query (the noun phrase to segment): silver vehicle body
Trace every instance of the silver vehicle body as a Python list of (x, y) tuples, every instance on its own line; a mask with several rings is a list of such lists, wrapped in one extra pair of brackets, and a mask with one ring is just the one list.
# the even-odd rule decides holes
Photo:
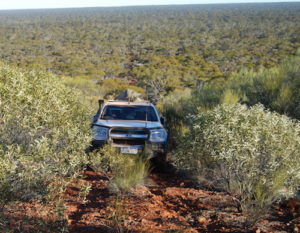
[[(155, 106), (150, 103), (146, 102), (111, 101), (109, 101), (102, 105), (94, 117), (93, 124), (93, 129), (95, 133), (93, 138), (92, 145), (96, 148), (108, 143), (113, 147), (118, 148), (122, 154), (137, 154), (143, 152), (147, 147), (148, 157), (165, 156), (167, 148), (167, 141), (168, 135), (164, 125), (163, 118), (161, 118)], [(149, 108), (156, 117), (155, 120), (151, 120), (146, 119), (140, 120), (133, 119), (129, 120), (111, 119), (105, 119), (103, 116), (105, 110), (108, 106), (127, 107), (134, 107), (132, 108), (144, 107)]]

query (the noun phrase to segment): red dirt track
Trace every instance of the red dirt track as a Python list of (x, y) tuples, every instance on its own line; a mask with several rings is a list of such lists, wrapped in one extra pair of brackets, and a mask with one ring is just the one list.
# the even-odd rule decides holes
[[(110, 188), (110, 177), (103, 173), (85, 170), (83, 178), (75, 180), (67, 189), (64, 198), (64, 202), (66, 206), (67, 230), (71, 233), (87, 233), (142, 232), (150, 233), (163, 232), (232, 232), (238, 233), (249, 232), (261, 233), (266, 232), (300, 232), (300, 203), (295, 200), (290, 200), (274, 207), (269, 215), (251, 227), (247, 226), (245, 217), (240, 210), (238, 200), (232, 195), (225, 192), (213, 191), (196, 183), (184, 175), (179, 173), (173, 168), (169, 168), (163, 171), (156, 171), (152, 173), (145, 179), (144, 184), (122, 193)], [(10, 232), (62, 232), (61, 227), (66, 226), (55, 219), (55, 213), (51, 207), (37, 202), (17, 203), (6, 210), (5, 215)], [(85, 200), (80, 197), (80, 188), (83, 183), (90, 184), (91, 188)], [(2, 230), (0, 221), (0, 232), (7, 232)]]
[(78, 198), (79, 189), (75, 184), (67, 190), (66, 198), (69, 229), (71, 233), (95, 232), (255, 232), (259, 233), (264, 232), (300, 232), (300, 214), (299, 203), (293, 200), (279, 206), (275, 206), (273, 211), (266, 219), (259, 221), (256, 225), (251, 228), (247, 227), (245, 223), (246, 219), (239, 209), (238, 200), (233, 196), (224, 192), (209, 191), (199, 187), (190, 180), (179, 178), (182, 177), (172, 169), (165, 173), (152, 173), (142, 186), (137, 187), (122, 195), (109, 189), (109, 179), (104, 174), (91, 171), (85, 171), (86, 178), (83, 180), (93, 185), (85, 203), (78, 202)]

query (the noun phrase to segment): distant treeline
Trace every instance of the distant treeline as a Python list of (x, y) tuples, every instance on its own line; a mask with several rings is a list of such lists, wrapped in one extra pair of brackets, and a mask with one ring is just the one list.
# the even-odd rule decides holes
[(236, 72), (244, 68), (257, 69), (262, 66), (267, 67), (272, 67), (288, 56), (296, 54), (300, 44), (300, 3), (273, 3), (271, 4), (244, 4), (210, 5), (163, 6), (69, 9), (41, 10), (0, 11), (0, 59), (17, 66), (49, 70), (56, 74), (75, 77), (88, 77), (95, 80), (111, 78), (121, 78), (131, 85), (146, 87), (156, 93), (170, 92), (178, 88), (199, 86), (204, 81), (213, 79), (221, 81), (227, 78), (232, 72)]

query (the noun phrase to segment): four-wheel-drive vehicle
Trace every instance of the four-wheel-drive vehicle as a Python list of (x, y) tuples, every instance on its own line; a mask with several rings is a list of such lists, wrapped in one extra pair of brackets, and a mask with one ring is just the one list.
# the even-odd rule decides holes
[(132, 102), (116, 100), (106, 102), (99, 100), (99, 109), (97, 113), (93, 118), (92, 128), (94, 133), (92, 144), (93, 148), (98, 148), (107, 143), (116, 148), (122, 153), (127, 154), (138, 154), (144, 152), (146, 153), (149, 159), (155, 157), (163, 161), (166, 159), (168, 135), (167, 131), (164, 127), (164, 118), (160, 116), (154, 105), (146, 101), (138, 102)]

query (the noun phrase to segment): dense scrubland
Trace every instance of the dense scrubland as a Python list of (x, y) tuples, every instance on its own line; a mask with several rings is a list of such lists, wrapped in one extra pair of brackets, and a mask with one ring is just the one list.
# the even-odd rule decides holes
[[(49, 70), (55, 74), (99, 80), (110, 78), (119, 78), (123, 80), (123, 85), (134, 84), (141, 87), (147, 87), (149, 94), (157, 98), (164, 94), (177, 88), (198, 86), (204, 81), (214, 79), (224, 81), (232, 72), (237, 72), (243, 68), (258, 69), (262, 66), (267, 67), (273, 67), (288, 56), (295, 55), (299, 44), (300, 20), (298, 3), (277, 3), (270, 4), (216, 5), (166, 6), (154, 7), (102, 8), (18, 11), (1, 11), (0, 16), (0, 32), (1, 58), (7, 62), (22, 67), (35, 68)], [(116, 84), (110, 80), (105, 85)]]
[[(11, 230), (5, 211), (10, 206), (20, 202), (37, 200), (54, 206), (53, 213), (60, 222), (55, 225), (57, 231), (65, 231), (63, 195), (66, 187), (82, 174), (82, 170), (88, 166), (94, 170), (110, 173), (111, 187), (119, 192), (118, 197), (143, 180), (149, 169), (148, 163), (136, 158), (125, 158), (110, 148), (88, 154), (85, 149), (89, 146), (90, 138), (89, 120), (99, 98), (109, 98), (122, 90), (130, 88), (143, 94), (145, 98), (153, 100), (166, 118), (170, 133), (171, 163), (178, 169), (183, 170), (200, 182), (205, 181), (213, 189), (226, 191), (236, 195), (241, 211), (248, 219), (248, 227), (267, 214), (273, 204), (296, 195), (300, 182), (300, 122), (300, 3), (277, 3), (273, 4), (250, 4), (109, 8), (100, 8), (48, 10), (0, 11), (0, 52), (0, 159), (0, 229)], [(80, 189), (80, 195), (84, 201), (91, 187), (83, 183)]]

